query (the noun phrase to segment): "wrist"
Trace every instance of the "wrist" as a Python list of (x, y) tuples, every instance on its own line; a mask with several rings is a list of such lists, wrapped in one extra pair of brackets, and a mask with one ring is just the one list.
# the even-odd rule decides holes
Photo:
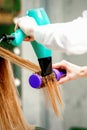
[(79, 76), (82, 77), (87, 77), (87, 66), (84, 66), (80, 68), (80, 71)]
[(44, 41), (44, 37), (43, 34), (44, 36), (43, 29), (41, 27), (37, 26), (38, 27), (34, 28), (34, 34), (33, 32), (34, 37), (34, 41), (35, 40), (40, 43), (42, 43)]

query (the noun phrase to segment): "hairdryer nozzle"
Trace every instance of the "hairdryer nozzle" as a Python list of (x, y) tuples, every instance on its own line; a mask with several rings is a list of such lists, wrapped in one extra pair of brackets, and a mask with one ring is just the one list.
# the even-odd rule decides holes
[(44, 57), (46, 58), (42, 58), (38, 59), (41, 70), (41, 76), (43, 77), (52, 73), (52, 57)]

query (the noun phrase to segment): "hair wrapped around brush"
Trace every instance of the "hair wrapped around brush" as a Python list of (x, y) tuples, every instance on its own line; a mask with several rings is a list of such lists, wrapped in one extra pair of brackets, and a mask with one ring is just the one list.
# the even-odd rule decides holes
[[(60, 112), (59, 110), (63, 105), (63, 100), (60, 88), (60, 86), (57, 81), (55, 77), (54, 73), (52, 73), (46, 76), (42, 77), (42, 83), (41, 87), (45, 93), (44, 93), (46, 97), (51, 103), (55, 113), (58, 116), (60, 116)], [(13, 72), (6, 70), (6, 67), (10, 69), (10, 66), (8, 62), (9, 61), (10, 61), (18, 65), (26, 68), (33, 72), (38, 73), (39, 73), (40, 75), (41, 71), (40, 67), (28, 60), (26, 60), (22, 58), (21, 57), (16, 55), (9, 51), (5, 49), (0, 47), (0, 56), (5, 59), (3, 59), (9, 66), (3, 67), (3, 66), (2, 64), (3, 70), (2, 70), (0, 66), (1, 72), (4, 72), (5, 71), (4, 77), (3, 80), (0, 81), (5, 81), (7, 77), (6, 71), (7, 72), (8, 72), (9, 80), (11, 81), (7, 83), (9, 84), (8, 85), (10, 86), (10, 82), (11, 82), (11, 84), (13, 87), (12, 82), (13, 81), (15, 80), (13, 78), (12, 81), (10, 79), (11, 78), (11, 74), (9, 74)], [(4, 82), (5, 84), (3, 84), (7, 86), (6, 83)], [(13, 94), (16, 95), (16, 94), (17, 93)]]

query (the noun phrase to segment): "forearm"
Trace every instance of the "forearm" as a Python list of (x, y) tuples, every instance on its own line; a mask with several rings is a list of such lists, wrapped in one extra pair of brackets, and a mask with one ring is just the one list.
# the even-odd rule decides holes
[[(77, 19), (70, 22), (64, 23), (50, 24), (41, 26), (37, 26), (37, 25), (34, 19), (30, 17), (26, 16), (21, 18), (20, 18), (17, 23), (17, 27), (20, 27), (27, 36), (33, 40), (35, 40), (40, 43), (46, 46), (51, 49), (56, 49), (58, 51), (62, 51), (69, 54), (82, 54), (87, 52), (87, 16), (80, 17)], [(85, 15), (87, 12), (87, 10), (86, 12)]]
[(48, 47), (48, 48), (55, 49), (59, 51), (62, 51), (66, 53), (73, 54), (82, 54), (86, 52), (87, 52), (87, 18), (81, 17), (71, 22), (64, 23), (52, 24), (39, 27), (36, 31), (35, 29), (35, 40), (36, 40), (41, 43)]

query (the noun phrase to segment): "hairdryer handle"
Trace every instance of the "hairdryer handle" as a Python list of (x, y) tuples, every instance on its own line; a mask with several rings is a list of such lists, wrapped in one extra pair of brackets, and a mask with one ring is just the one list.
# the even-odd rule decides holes
[[(27, 11), (26, 15), (30, 17), (33, 17), (38, 25), (40, 26), (41, 25), (49, 24), (50, 22), (48, 17), (44, 9), (43, 8), (39, 8), (37, 9), (32, 9), (28, 11)], [(41, 44), (36, 42), (37, 41), (33, 41), (32, 43), (31, 41), (31, 44), (35, 52), (37, 57), (39, 58), (37, 59), (41, 58), (43, 58), (50, 57), (52, 55), (52, 51)], [(14, 33), (10, 34), (15, 37), (15, 39), (10, 41), (11, 44), (15, 46), (17, 46), (21, 45), (22, 42), (26, 36), (22, 30), (21, 29), (17, 29)]]

